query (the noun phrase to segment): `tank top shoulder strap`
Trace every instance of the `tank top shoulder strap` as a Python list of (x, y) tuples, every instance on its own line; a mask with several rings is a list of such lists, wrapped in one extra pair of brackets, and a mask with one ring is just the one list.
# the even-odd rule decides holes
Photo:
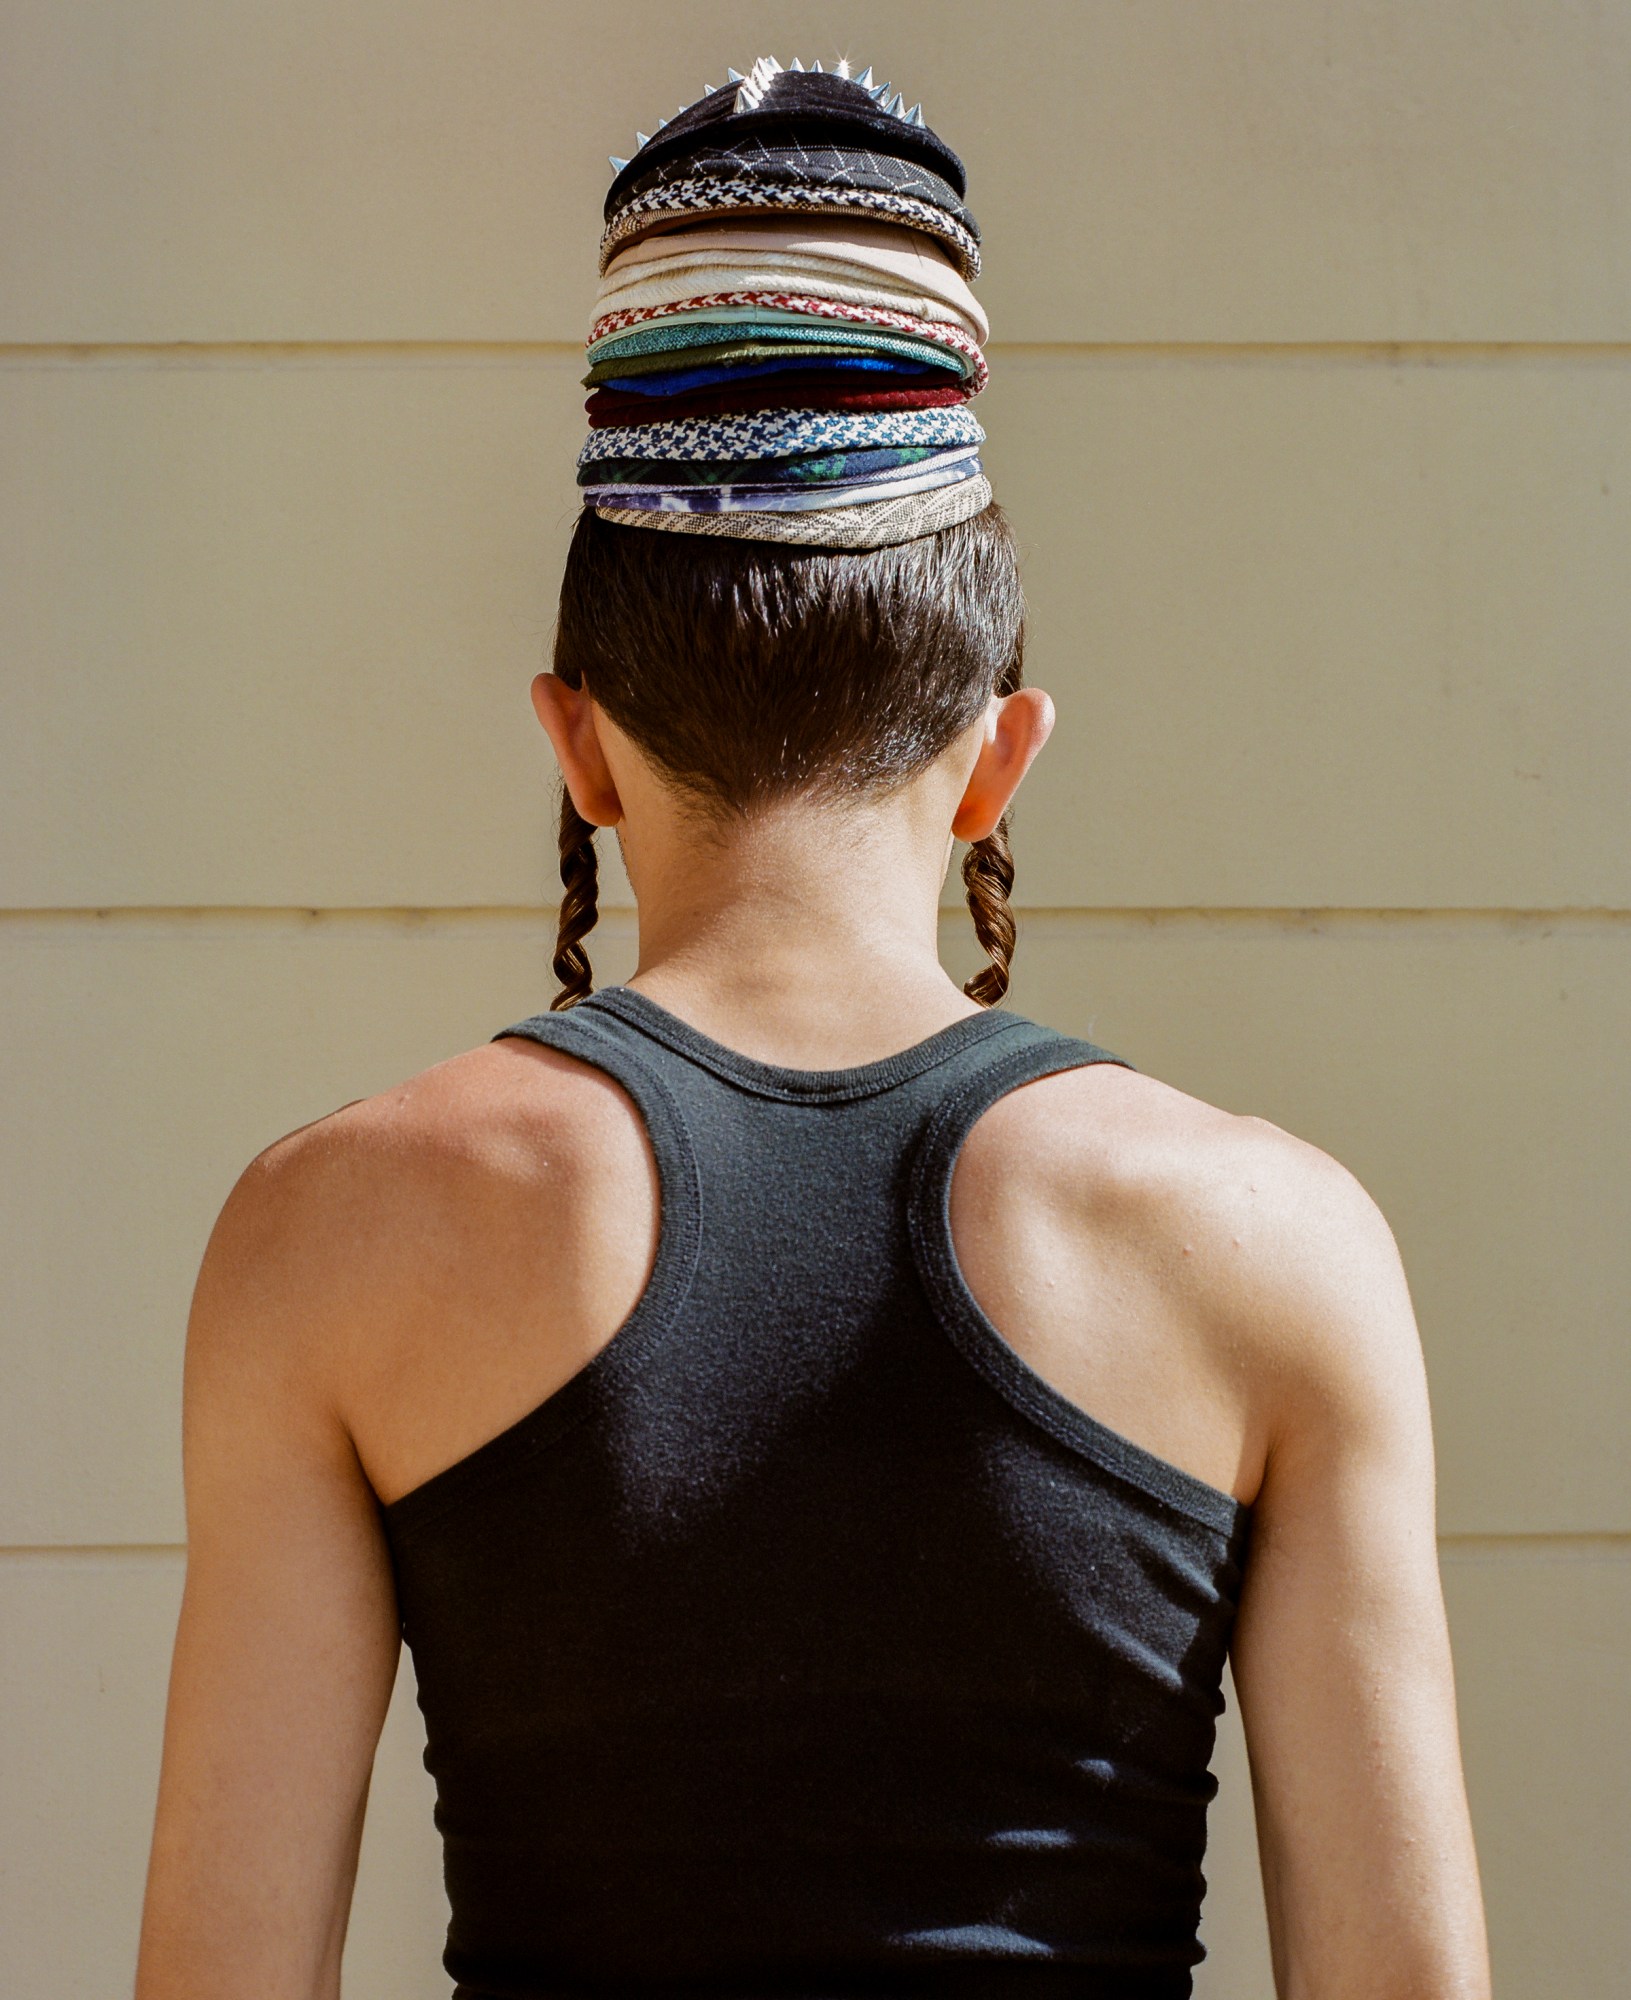
[(977, 1371), (1006, 1399), (1068, 1448), (1219, 1534), (1238, 1534), (1244, 1510), (1229, 1496), (1105, 1426), (1030, 1367), (1000, 1334), (976, 1299), (957, 1263), (949, 1198), (960, 1147), (985, 1110), (1020, 1085), (1063, 1071), (1103, 1063), (1137, 1071), (1132, 1062), (1080, 1037), (1071, 1036), (1021, 1016), (1011, 1016), (1013, 1032), (989, 1038), (972, 1051), (924, 1123), (910, 1165), (907, 1217), (913, 1260), (950, 1337)]
[[(640, 1038), (620, 1029), (614, 1017), (580, 1004), (570, 1009), (536, 1014), (495, 1032), (489, 1040), (524, 1039), (575, 1057), (611, 1076), (632, 1098), (648, 1135), (657, 1170), (662, 1221), (656, 1264), (635, 1317), (655, 1323), (683, 1297), (691, 1282), (699, 1250), (703, 1216), (703, 1191), (695, 1146), (682, 1107), (660, 1069), (639, 1045)], [(620, 1351), (639, 1344), (621, 1339), (615, 1344)]]
[(924, 1149), (954, 1153), (964, 1136), (988, 1107), (1021, 1084), (1069, 1069), (1105, 1063), (1133, 1070), (1134, 1063), (1084, 1038), (1078, 1037), (1006, 1009), (993, 1010), (993, 1018), (1004, 1020), (1009, 1031), (982, 1039), (957, 1065), (948, 1090), (939, 1099), (924, 1139)]
[(949, 1209), (952, 1174), (963, 1141), (986, 1110), (1021, 1085), (1065, 1070), (1105, 1063), (1133, 1070), (1135, 1064), (1095, 1044), (1019, 1015), (1007, 1015), (1010, 1032), (988, 1038), (969, 1051), (927, 1117), (916, 1144), (910, 1172), (910, 1206), (920, 1259), (954, 1277), (956, 1269), (950, 1246)]
[(665, 1148), (677, 1154), (686, 1150), (683, 1116), (668, 1083), (635, 1036), (619, 1033), (615, 1017), (580, 1004), (570, 1009), (537, 1014), (498, 1030), (490, 1039), (522, 1038), (575, 1057), (604, 1071), (622, 1084), (646, 1118), (661, 1165)]

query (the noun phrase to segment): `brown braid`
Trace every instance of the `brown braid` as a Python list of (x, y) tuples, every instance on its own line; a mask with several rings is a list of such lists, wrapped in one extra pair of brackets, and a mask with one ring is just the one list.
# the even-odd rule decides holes
[(1008, 839), (1009, 823), (1006, 811), (991, 834), (971, 844), (961, 869), (978, 942), (992, 961), (964, 985), (963, 992), (985, 1006), (995, 1005), (1007, 992), (1017, 929), (1008, 899), (1015, 874)]
[(588, 996), (593, 989), (591, 965), (582, 941), (597, 922), (598, 859), (594, 841), (595, 826), (580, 815), (563, 783), (561, 790), (559, 841), (560, 875), (565, 890), (560, 905), (557, 942), (551, 968), (563, 985), (550, 1004), (551, 1012), (567, 1009)]
[[(1015, 875), (1009, 839), (1010, 823), (1006, 810), (989, 836), (970, 844), (961, 869), (978, 944), (987, 952), (991, 962), (963, 986), (964, 993), (986, 1007), (993, 1006), (1006, 995), (1017, 934), (1016, 923), (1008, 900)], [(994, 693), (1003, 697), (1018, 690), (1023, 684), (1023, 641), (999, 678)]]

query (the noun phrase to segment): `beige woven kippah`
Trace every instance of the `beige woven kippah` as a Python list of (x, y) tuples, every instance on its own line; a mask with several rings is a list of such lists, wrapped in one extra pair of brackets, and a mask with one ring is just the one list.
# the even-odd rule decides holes
[(672, 532), (850, 548), (870, 548), (909, 541), (969, 519), (992, 502), (992, 488), (984, 474), (954, 484), (896, 500), (792, 512), (743, 511), (710, 513), (597, 507), (591, 511), (616, 524)]

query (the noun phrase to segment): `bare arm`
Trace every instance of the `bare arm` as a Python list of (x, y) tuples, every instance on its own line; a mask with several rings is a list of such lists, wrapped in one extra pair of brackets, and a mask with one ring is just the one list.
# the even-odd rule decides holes
[(1337, 1162), (1271, 1128), (1248, 1304), (1274, 1355), (1275, 1411), (1234, 1648), (1234, 1672), (1248, 1741), (1277, 1991), (1283, 2000), (1488, 2000), (1489, 1978), (1481, 1898), (1460, 1760), (1453, 1680), (1436, 1553), (1433, 1454), (1424, 1368), (1408, 1288), (1391, 1231), (1370, 1197)]
[(188, 1542), (186, 1583), (173, 1660), (136, 1983), (136, 2000), (331, 2000), (340, 1992), (340, 1966), (372, 1763), (397, 1664), (399, 1637), (394, 1591), (373, 1495), (331, 1402), (323, 1353), (330, 1273), (343, 1268), (345, 1203), (324, 1198), (323, 1142), (296, 1135), (247, 1170), (219, 1217), (199, 1275), (186, 1342), (183, 1436)]

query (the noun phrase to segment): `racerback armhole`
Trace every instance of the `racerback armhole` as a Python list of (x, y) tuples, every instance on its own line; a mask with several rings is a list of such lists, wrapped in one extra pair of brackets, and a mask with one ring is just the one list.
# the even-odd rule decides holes
[(950, 1213), (951, 1182), (962, 1143), (985, 1110), (1022, 1084), (1072, 1068), (1107, 1062), (1133, 1071), (1134, 1064), (1078, 1037), (1051, 1037), (1000, 1053), (939, 1105), (922, 1134), (909, 1177), (908, 1224), (917, 1271), (947, 1335), (970, 1365), (1015, 1409), (1062, 1444), (1145, 1496), (1232, 1541), (1245, 1526), (1250, 1510), (1234, 1496), (1165, 1459), (1097, 1419), (1030, 1366), (997, 1328), (974, 1296), (956, 1256)]
[(642, 1293), (608, 1340), (572, 1375), (530, 1412), (380, 1510), (393, 1535), (420, 1527), (493, 1477), (509, 1471), (556, 1441), (595, 1409), (607, 1391), (634, 1371), (669, 1330), (692, 1284), (701, 1242), (702, 1196), (699, 1171), (684, 1116), (665, 1082), (637, 1051), (597, 1029), (593, 1022), (555, 1013), (536, 1016), (497, 1032), (490, 1040), (525, 1039), (557, 1050), (601, 1070), (625, 1088), (641, 1118), (655, 1163), (658, 1182), (658, 1237), (652, 1268)]

